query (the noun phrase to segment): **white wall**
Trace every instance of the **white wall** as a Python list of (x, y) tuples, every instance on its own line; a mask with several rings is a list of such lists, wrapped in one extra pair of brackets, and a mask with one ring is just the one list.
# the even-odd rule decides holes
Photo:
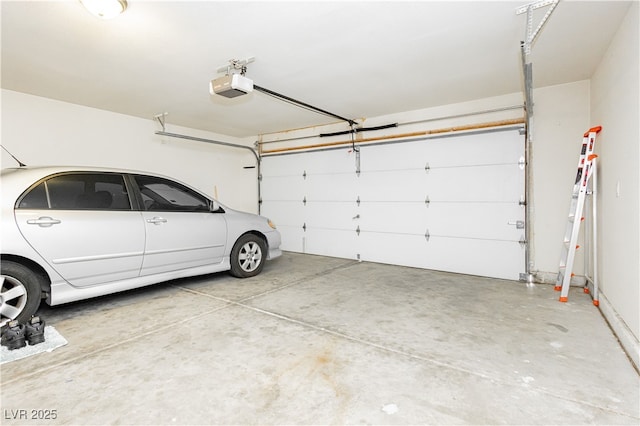
[[(229, 148), (211, 144), (154, 135), (162, 127), (151, 118), (147, 120), (2, 89), (2, 127), (1, 131), (2, 145), (21, 161), (29, 166), (44, 165), (84, 165), (123, 168), (159, 173), (176, 178), (212, 196), (218, 195), (221, 202), (237, 209), (253, 212), (257, 212), (257, 169), (244, 169), (243, 166), (256, 166), (256, 158), (247, 150)], [(238, 144), (248, 142), (229, 137), (177, 126), (167, 125), (165, 131)], [(2, 149), (1, 168), (18, 166), (14, 160)]]
[(638, 339), (640, 335), (640, 152), (640, 68), (639, 64), (640, 44), (639, 22), (640, 18), (639, 2), (634, 2), (614, 39), (591, 80), (591, 116), (593, 122), (603, 126), (600, 143), (596, 150), (599, 155), (599, 204), (600, 274), (600, 283), (603, 294), (610, 305), (611, 311), (608, 319), (612, 324), (622, 320), (621, 328), (628, 327), (633, 336), (628, 339), (630, 344), (635, 346), (631, 354), (638, 366)]
[[(532, 246), (533, 270), (537, 281), (554, 283), (558, 272), (563, 239), (567, 223), (573, 187), (576, 175), (579, 154), (584, 132), (594, 125), (589, 121), (589, 80), (572, 83), (535, 89), (533, 95), (533, 129), (531, 142), (532, 170), (533, 241)], [(577, 250), (574, 268), (575, 275), (582, 275), (584, 270), (584, 250)], [(535, 61), (532, 67), (535, 74)], [(584, 232), (580, 232), (581, 241)]]

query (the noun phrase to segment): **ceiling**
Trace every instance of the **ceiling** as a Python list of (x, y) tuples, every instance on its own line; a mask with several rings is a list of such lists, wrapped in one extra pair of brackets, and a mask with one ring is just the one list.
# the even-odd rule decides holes
[[(159, 113), (168, 112), (165, 122), (240, 138), (335, 122), (333, 118), (302, 109), (257, 92), (231, 99), (209, 94), (209, 80), (222, 75), (216, 71), (233, 59), (255, 58), (245, 74), (258, 85), (349, 119), (366, 118), (523, 91), (520, 45), (525, 36), (526, 14), (516, 16), (515, 9), (531, 1), (360, 1), (318, 2), (164, 1), (130, 0), (126, 13), (110, 21), (101, 21), (85, 11), (79, 1), (1, 1), (2, 88), (150, 119)], [(561, 0), (534, 45), (530, 57), (533, 64), (534, 88), (590, 78), (632, 2)], [(541, 8), (534, 15), (534, 27), (548, 9)]]

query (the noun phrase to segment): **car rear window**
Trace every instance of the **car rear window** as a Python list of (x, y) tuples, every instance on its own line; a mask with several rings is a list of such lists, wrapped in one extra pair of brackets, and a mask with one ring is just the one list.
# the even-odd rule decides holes
[(131, 205), (123, 176), (118, 174), (102, 174), (98, 173), (82, 174), (67, 174), (55, 176), (46, 180), (30, 190), (18, 203), (18, 208), (29, 209), (91, 210), (131, 210)]
[(43, 182), (38, 185), (30, 190), (20, 201), (18, 207), (26, 209), (48, 209), (49, 205), (47, 199), (46, 190), (44, 182)]

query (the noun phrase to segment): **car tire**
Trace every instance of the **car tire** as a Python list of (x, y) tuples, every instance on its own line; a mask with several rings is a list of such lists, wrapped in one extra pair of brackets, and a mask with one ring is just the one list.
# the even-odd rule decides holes
[(236, 277), (241, 278), (251, 277), (259, 274), (263, 269), (267, 253), (267, 245), (263, 238), (253, 234), (245, 234), (237, 240), (231, 252), (231, 274)]
[(40, 305), (42, 292), (42, 278), (28, 268), (21, 264), (10, 261), (2, 261), (0, 265), (0, 326), (12, 320), (16, 320), (23, 323), (29, 320), (36, 312)]

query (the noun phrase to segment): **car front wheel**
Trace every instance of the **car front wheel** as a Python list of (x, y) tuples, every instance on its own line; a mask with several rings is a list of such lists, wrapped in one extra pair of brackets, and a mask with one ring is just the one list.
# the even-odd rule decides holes
[(12, 320), (16, 320), (20, 322), (25, 322), (35, 314), (41, 302), (41, 278), (26, 267), (24, 265), (10, 261), (2, 261), (0, 267), (1, 271), (0, 276), (0, 325), (3, 325)]
[(262, 271), (266, 257), (266, 243), (261, 237), (251, 234), (246, 234), (238, 239), (231, 252), (231, 274), (236, 277), (243, 278), (251, 277), (257, 275)]

